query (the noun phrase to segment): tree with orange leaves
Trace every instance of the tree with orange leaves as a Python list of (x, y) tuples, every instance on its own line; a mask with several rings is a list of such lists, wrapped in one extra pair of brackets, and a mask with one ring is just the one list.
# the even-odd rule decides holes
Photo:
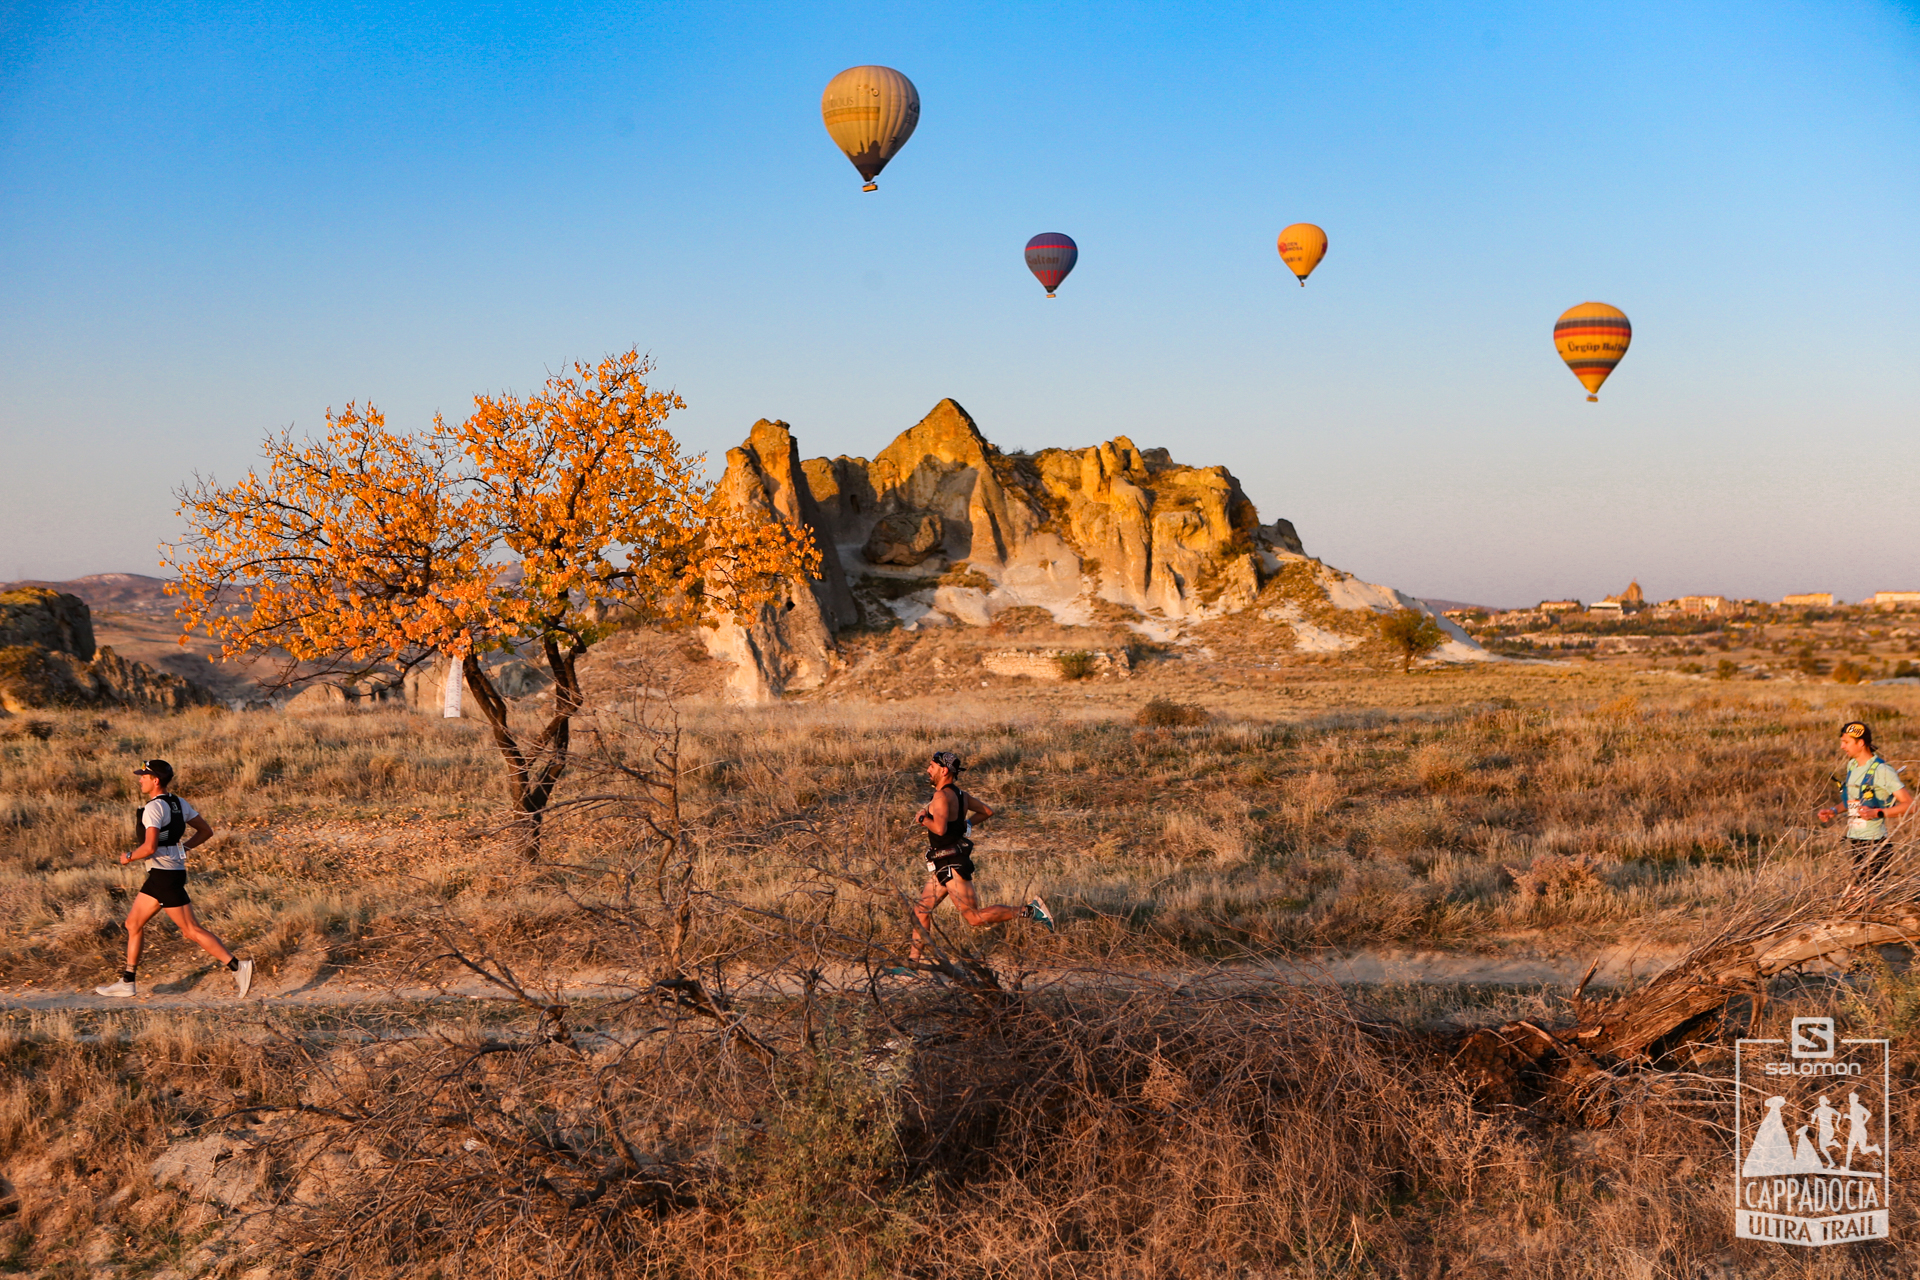
[[(646, 384), (652, 363), (633, 350), (550, 380), (536, 397), (477, 396), (473, 415), (451, 429), (437, 414), (432, 431), (417, 437), (390, 432), (373, 406), (328, 413), (324, 440), (296, 441), (289, 430), (265, 440), (265, 466), (229, 488), (203, 478), (179, 495), (189, 535), (164, 550), (185, 631), (207, 627), (228, 657), (275, 652), (284, 657), (277, 684), (312, 676), (397, 681), (441, 651), (454, 655), (503, 755), (526, 856), (537, 854), (540, 819), (567, 767), (571, 721), (584, 707), (576, 663), (604, 633), (610, 606), (659, 623), (746, 616), (793, 574), (817, 575), (820, 554), (804, 532), (714, 506), (702, 456), (685, 456), (664, 422), (684, 402)], [(538, 647), (555, 682), (553, 712), (538, 734), (516, 732), (481, 657), (530, 644)]]

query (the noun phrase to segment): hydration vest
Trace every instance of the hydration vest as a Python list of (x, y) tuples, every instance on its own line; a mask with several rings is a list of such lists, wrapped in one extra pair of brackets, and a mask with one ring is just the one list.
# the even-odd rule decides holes
[(971, 843), (968, 839), (969, 825), (967, 813), (967, 796), (955, 785), (950, 783), (941, 790), (952, 789), (958, 800), (958, 815), (947, 822), (945, 833), (938, 835), (928, 831), (930, 852), (945, 853), (971, 848)]
[[(156, 797), (167, 802), (169, 813), (168, 823), (163, 827), (153, 829), (157, 832), (156, 849), (179, 845), (187, 826), (180, 799), (168, 792)], [(147, 828), (144, 819), (146, 805), (136, 808), (135, 831), (136, 840), (144, 841)]]
[(1847, 794), (1851, 789), (1848, 780), (1852, 769), (1841, 777), (1841, 789), (1844, 803), (1856, 803), (1861, 807), (1884, 808), (1889, 807), (1892, 796), (1882, 797), (1875, 781), (1879, 775), (1879, 769), (1884, 763), (1883, 759), (1876, 753), (1864, 767), (1856, 796)]

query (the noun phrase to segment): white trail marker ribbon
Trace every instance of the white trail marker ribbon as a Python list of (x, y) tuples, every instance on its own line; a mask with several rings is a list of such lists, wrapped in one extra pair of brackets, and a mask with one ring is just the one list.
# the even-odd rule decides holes
[(462, 664), (460, 658), (448, 653), (449, 665), (443, 693), (443, 718), (461, 718), (463, 713), (462, 708)]

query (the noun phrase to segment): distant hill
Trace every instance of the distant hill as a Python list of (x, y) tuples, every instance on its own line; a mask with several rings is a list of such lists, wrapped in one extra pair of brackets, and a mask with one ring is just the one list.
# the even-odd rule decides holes
[(0, 591), (32, 587), (43, 587), (78, 596), (94, 612), (117, 612), (172, 617), (175, 606), (174, 600), (163, 593), (168, 580), (141, 574), (117, 573), (101, 573), (66, 581), (24, 580), (0, 585)]
[(1491, 613), (1506, 611), (1502, 607), (1425, 597), (1421, 597), (1422, 601), (1437, 613), (1445, 613), (1455, 611), (1479, 610)]

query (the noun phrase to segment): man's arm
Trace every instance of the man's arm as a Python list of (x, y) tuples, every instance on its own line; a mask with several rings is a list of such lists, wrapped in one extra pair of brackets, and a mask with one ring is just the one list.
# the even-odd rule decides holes
[(129, 853), (121, 856), (120, 861), (123, 866), (133, 861), (145, 860), (154, 856), (157, 848), (158, 829), (149, 826), (144, 828), (145, 836), (141, 845)]
[(212, 838), (214, 833), (210, 824), (201, 816), (197, 815), (187, 823), (191, 834), (183, 842), (183, 850), (193, 850)]
[[(1892, 804), (1877, 810), (1877, 816), (1888, 819), (1896, 819), (1901, 817), (1911, 808), (1914, 797), (1911, 790), (1903, 786), (1896, 792)], [(1876, 814), (1875, 810), (1863, 806), (1862, 815)]]
[(993, 816), (994, 811), (975, 796), (968, 794), (966, 798), (968, 812), (976, 815), (979, 820), (984, 820)]
[(936, 836), (944, 836), (948, 824), (951, 819), (953, 802), (947, 788), (943, 787), (936, 792), (926, 808), (918, 816), (918, 820), (923, 827)]

